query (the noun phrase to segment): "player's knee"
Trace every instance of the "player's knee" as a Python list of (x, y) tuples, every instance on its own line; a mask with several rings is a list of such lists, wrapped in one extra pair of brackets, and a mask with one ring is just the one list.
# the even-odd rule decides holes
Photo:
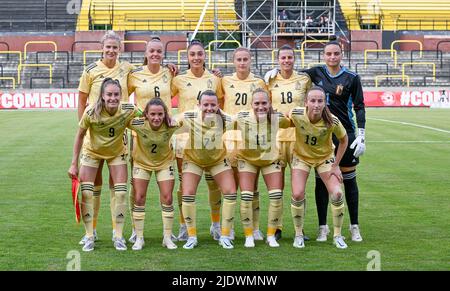
[(343, 194), (341, 189), (336, 189), (330, 193), (330, 198), (332, 202), (336, 202), (342, 200)]
[(305, 191), (296, 191), (298, 192), (294, 192), (292, 193), (292, 197), (295, 201), (299, 201), (304, 199), (305, 195)]
[(162, 193), (161, 198), (162, 203), (166, 204), (167, 205), (172, 205), (173, 201), (173, 199), (171, 193)]
[(140, 193), (136, 193), (135, 196), (135, 201), (136, 205), (140, 206), (144, 206), (145, 204), (145, 198), (146, 198), (144, 194)]

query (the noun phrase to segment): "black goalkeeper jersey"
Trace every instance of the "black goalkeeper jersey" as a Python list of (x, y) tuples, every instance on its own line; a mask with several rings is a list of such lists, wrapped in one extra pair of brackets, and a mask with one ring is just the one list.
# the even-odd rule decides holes
[(352, 107), (356, 114), (357, 128), (365, 128), (365, 109), (363, 93), (361, 82), (359, 76), (355, 73), (348, 70), (343, 66), (337, 75), (332, 76), (325, 65), (323, 66), (317, 66), (303, 71), (308, 74), (315, 85), (323, 88), (326, 93), (326, 98), (328, 107), (332, 113), (339, 118), (348, 133), (355, 133), (355, 125), (353, 119)]

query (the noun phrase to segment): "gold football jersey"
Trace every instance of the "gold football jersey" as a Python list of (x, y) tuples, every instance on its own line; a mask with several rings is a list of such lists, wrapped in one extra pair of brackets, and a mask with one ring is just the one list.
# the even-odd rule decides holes
[(311, 123), (307, 114), (307, 109), (304, 107), (295, 107), (291, 113), (291, 120), (294, 126), (295, 124), (296, 138), (296, 142), (294, 148), (294, 152), (305, 161), (309, 163), (319, 163), (334, 153), (334, 146), (332, 140), (332, 133), (339, 139), (343, 138), (346, 134), (346, 130), (336, 116), (332, 115), (333, 125), (328, 129), (323, 119), (316, 123)]
[(121, 93), (123, 102), (129, 102), (128, 93), (128, 86), (127, 81), (129, 72), (136, 67), (128, 62), (121, 62), (117, 61), (115, 66), (113, 68), (109, 68), (100, 60), (94, 63), (93, 63), (86, 67), (82, 74), (80, 78), (78, 90), (87, 94), (88, 94), (88, 104), (94, 104), (100, 96), (101, 85), (105, 78), (110, 78), (119, 80), (122, 89)]
[(210, 90), (215, 91), (219, 99), (223, 98), (223, 93), (221, 83), (221, 79), (213, 75), (213, 74), (206, 70), (202, 76), (203, 77), (197, 78), (189, 69), (183, 73), (173, 78), (172, 85), (172, 92), (173, 96), (178, 95), (178, 113), (182, 113), (189, 110), (196, 110), (198, 103), (198, 99), (203, 91)]
[(246, 110), (251, 110), (251, 104), (252, 94), (255, 89), (260, 88), (267, 90), (264, 80), (256, 76), (252, 73), (244, 80), (239, 79), (235, 72), (231, 75), (225, 76), (222, 79), (222, 87), (224, 94), (224, 110), (227, 114), (234, 115), (241, 111)]
[[(311, 80), (307, 74), (303, 73), (298, 73), (294, 71), (289, 79), (284, 79), (280, 73), (277, 74), (276, 78), (272, 79), (269, 84), (269, 90), (271, 94), (273, 108), (278, 111), (286, 114), (293, 108), (299, 106), (304, 106), (304, 102), (307, 90), (312, 86)], [(292, 128), (280, 130), (277, 137), (279, 141), (295, 141), (295, 130)]]
[(124, 154), (126, 149), (123, 142), (123, 135), (127, 125), (132, 118), (136, 115), (137, 109), (133, 104), (127, 103), (121, 103), (116, 113), (111, 116), (104, 108), (101, 112), (99, 119), (95, 118), (94, 113), (94, 109), (91, 105), (86, 109), (79, 123), (80, 128), (88, 129), (89, 134), (86, 134), (83, 146), (85, 151), (94, 158), (107, 160), (118, 156)]
[(184, 159), (192, 162), (202, 167), (209, 167), (215, 165), (221, 160), (225, 159), (226, 153), (225, 145), (223, 139), (223, 132), (232, 125), (232, 120), (230, 116), (224, 114), (224, 120), (218, 114), (214, 114), (202, 120), (202, 112), (198, 110), (195, 111), (186, 111), (183, 115), (184, 126), (186, 126), (189, 132), (189, 137), (184, 150)]
[(141, 168), (151, 171), (157, 171), (166, 168), (171, 165), (175, 157), (171, 143), (171, 138), (175, 131), (182, 126), (182, 121), (173, 127), (167, 127), (164, 123), (158, 131), (152, 129), (147, 119), (143, 118), (135, 118), (130, 121), (128, 127), (137, 133), (137, 142), (134, 147), (132, 155), (133, 157), (133, 162), (137, 164)]
[(171, 103), (171, 86), (172, 76), (168, 68), (161, 66), (159, 72), (155, 74), (151, 73), (147, 66), (142, 66), (133, 70), (132, 70), (128, 76), (128, 92), (130, 95), (134, 92), (135, 103), (139, 109), (143, 111), (148, 101), (154, 97), (161, 98), (166, 105), (170, 113), (172, 108)]
[[(241, 111), (246, 110), (251, 110), (251, 103), (253, 91), (258, 88), (262, 88), (267, 90), (264, 80), (256, 76), (252, 73), (244, 80), (238, 79), (236, 72), (231, 75), (225, 76), (222, 79), (222, 87), (224, 94), (224, 110), (227, 114), (234, 115)], [(231, 131), (227, 131), (225, 135), (225, 140), (229, 140), (240, 141), (242, 136), (238, 130), (233, 130)]]
[(238, 159), (243, 159), (256, 166), (263, 167), (271, 164), (279, 159), (279, 151), (276, 142), (276, 135), (279, 128), (286, 128), (290, 126), (291, 121), (281, 113), (276, 113), (272, 118), (271, 122), (265, 121), (257, 121), (256, 117), (253, 112), (247, 111), (242, 111), (237, 114), (237, 118), (235, 120), (236, 128), (241, 130), (242, 141), (239, 145), (239, 150), (237, 155)]

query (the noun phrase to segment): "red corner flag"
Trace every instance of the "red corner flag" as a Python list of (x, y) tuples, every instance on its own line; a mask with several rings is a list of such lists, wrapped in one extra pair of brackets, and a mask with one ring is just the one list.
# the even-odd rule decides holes
[(77, 177), (73, 177), (72, 180), (72, 197), (73, 203), (75, 210), (76, 222), (79, 223), (80, 223), (80, 219), (81, 215), (80, 206), (78, 199), (78, 195), (79, 187), (80, 183)]

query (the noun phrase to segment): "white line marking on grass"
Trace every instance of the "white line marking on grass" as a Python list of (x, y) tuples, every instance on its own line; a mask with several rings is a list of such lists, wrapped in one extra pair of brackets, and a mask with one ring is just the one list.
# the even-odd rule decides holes
[(405, 141), (400, 141), (390, 140), (392, 141), (386, 140), (388, 141), (367, 141), (367, 143), (428, 143), (433, 144), (450, 143), (450, 141)]
[(422, 128), (436, 131), (450, 134), (450, 131), (437, 128), (426, 126), (418, 124), (406, 122), (395, 121), (383, 119), (373, 118), (367, 118), (373, 120), (386, 122), (399, 124), (412, 126)]

